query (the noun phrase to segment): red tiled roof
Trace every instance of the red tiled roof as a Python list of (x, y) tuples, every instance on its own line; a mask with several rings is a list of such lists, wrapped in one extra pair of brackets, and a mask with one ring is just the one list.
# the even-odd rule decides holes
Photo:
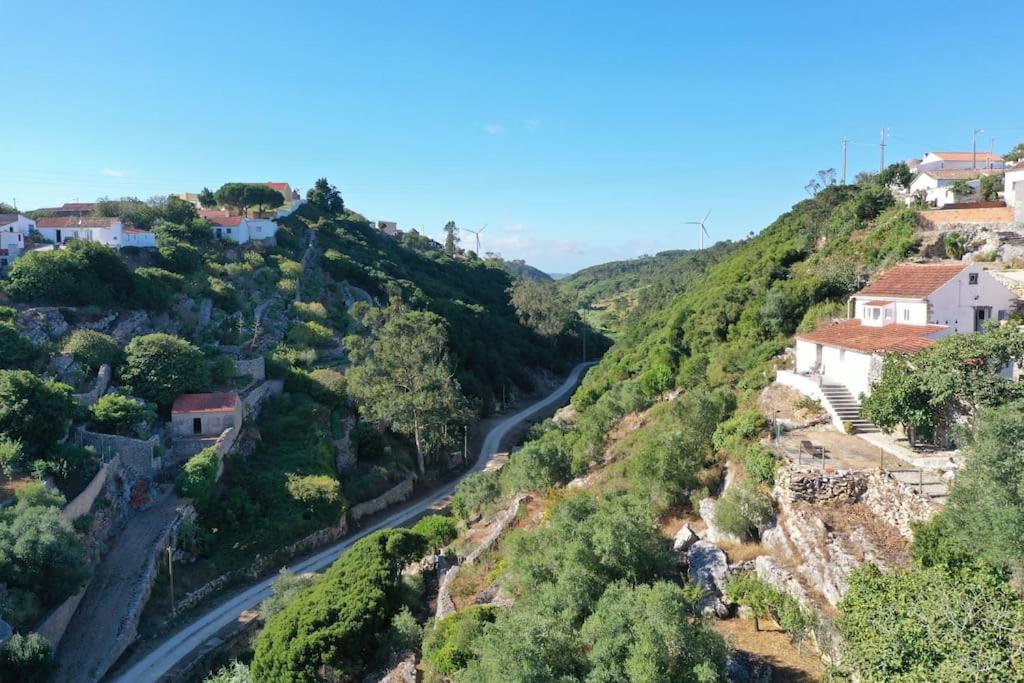
[(123, 232), (127, 234), (148, 233), (150, 231), (134, 228), (127, 227), (123, 228)]
[(931, 154), (946, 161), (972, 161), (975, 159), (980, 162), (995, 161), (1004, 161), (1001, 156), (988, 152), (977, 152), (975, 158), (975, 153), (971, 152), (931, 152)]
[(864, 305), (869, 306), (885, 306), (894, 303), (890, 301), (880, 300), (872, 300), (864, 303)]
[(849, 319), (797, 336), (801, 340), (867, 353), (888, 352), (915, 353), (935, 343), (928, 336), (945, 330), (947, 326), (937, 325), (914, 325), (892, 324), (876, 327), (863, 325), (859, 319)]
[(229, 392), (227, 393), (215, 393), (185, 394), (177, 397), (172, 406), (172, 414), (203, 412), (230, 412), (236, 409), (239, 399), (237, 393)]
[(957, 275), (968, 265), (962, 262), (942, 262), (925, 264), (900, 264), (889, 270), (858, 292), (856, 296), (874, 295), (904, 297), (924, 297), (930, 294)]
[(203, 218), (218, 226), (238, 226), (244, 218), (240, 216), (230, 216), (227, 211), (219, 210), (208, 210), (204, 209), (199, 211), (199, 215)]
[(277, 182), (271, 182), (269, 181), (265, 184), (272, 189), (276, 190), (284, 195), (287, 200), (291, 192), (290, 184), (287, 183)]
[(107, 217), (96, 218), (90, 217), (80, 218), (72, 216), (58, 217), (51, 216), (38, 218), (35, 225), (40, 228), (99, 228), (103, 227), (108, 228), (121, 222), (121, 218), (105, 218)]

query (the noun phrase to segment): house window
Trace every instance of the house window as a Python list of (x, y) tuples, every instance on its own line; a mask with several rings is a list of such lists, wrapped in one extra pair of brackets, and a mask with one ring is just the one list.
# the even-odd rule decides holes
[(978, 285), (979, 277), (978, 273), (969, 273), (969, 285)]
[(876, 320), (880, 319), (880, 314), (881, 312), (879, 308), (874, 308), (874, 307), (870, 309), (870, 315), (871, 319)]
[(846, 349), (840, 349), (839, 355), (839, 359), (841, 363), (845, 361)]
[(231, 228), (227, 228), (227, 234), (231, 235), (230, 234), (232, 233), (232, 229)]
[(1008, 319), (1008, 312), (1005, 310), (998, 310), (997, 317), (998, 321), (1004, 321)]
[(905, 321), (909, 321), (910, 317), (909, 312), (910, 314), (909, 308), (904, 308), (903, 311), (903, 320)]

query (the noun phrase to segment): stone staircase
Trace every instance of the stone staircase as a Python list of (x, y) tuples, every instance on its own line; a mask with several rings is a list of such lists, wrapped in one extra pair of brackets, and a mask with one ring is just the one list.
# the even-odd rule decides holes
[(848, 422), (852, 424), (854, 433), (870, 433), (879, 431), (876, 426), (862, 417), (860, 413), (860, 403), (846, 388), (840, 385), (833, 385), (821, 384), (821, 390), (824, 395), (828, 412), (837, 416), (843, 423)]

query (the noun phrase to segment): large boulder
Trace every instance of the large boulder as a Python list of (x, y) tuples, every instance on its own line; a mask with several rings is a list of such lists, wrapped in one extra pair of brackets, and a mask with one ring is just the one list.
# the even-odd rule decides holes
[(70, 326), (58, 308), (52, 307), (44, 307), (27, 309), (19, 313), (17, 320), (17, 328), (33, 345), (38, 346), (44, 343), (60, 339), (70, 330)]
[(697, 542), (700, 538), (690, 527), (688, 523), (685, 522), (674, 538), (672, 550), (677, 553), (687, 551), (693, 544)]
[(737, 650), (730, 654), (726, 664), (726, 680), (730, 683), (770, 683), (773, 674), (771, 665), (763, 659), (746, 652)]
[(722, 599), (729, 576), (728, 563), (724, 552), (712, 543), (705, 540), (701, 540), (694, 543), (687, 552), (688, 574), (690, 580), (704, 589), (704, 595), (699, 604), (700, 611), (707, 616), (713, 615), (723, 619), (729, 616), (729, 607)]

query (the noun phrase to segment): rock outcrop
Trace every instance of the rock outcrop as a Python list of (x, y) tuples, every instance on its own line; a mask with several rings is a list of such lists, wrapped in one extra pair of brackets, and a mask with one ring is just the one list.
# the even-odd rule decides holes
[(715, 523), (714, 519), (715, 505), (715, 498), (704, 498), (699, 505), (699, 513), (707, 528), (703, 535), (704, 539), (713, 543), (727, 542), (740, 544), (741, 539), (734, 535), (721, 530)]
[(703, 588), (705, 592), (699, 605), (702, 613), (708, 616), (714, 615), (725, 619), (729, 614), (729, 608), (722, 599), (729, 574), (727, 559), (723, 551), (707, 540), (701, 540), (694, 543), (687, 552), (688, 574), (690, 580)]

